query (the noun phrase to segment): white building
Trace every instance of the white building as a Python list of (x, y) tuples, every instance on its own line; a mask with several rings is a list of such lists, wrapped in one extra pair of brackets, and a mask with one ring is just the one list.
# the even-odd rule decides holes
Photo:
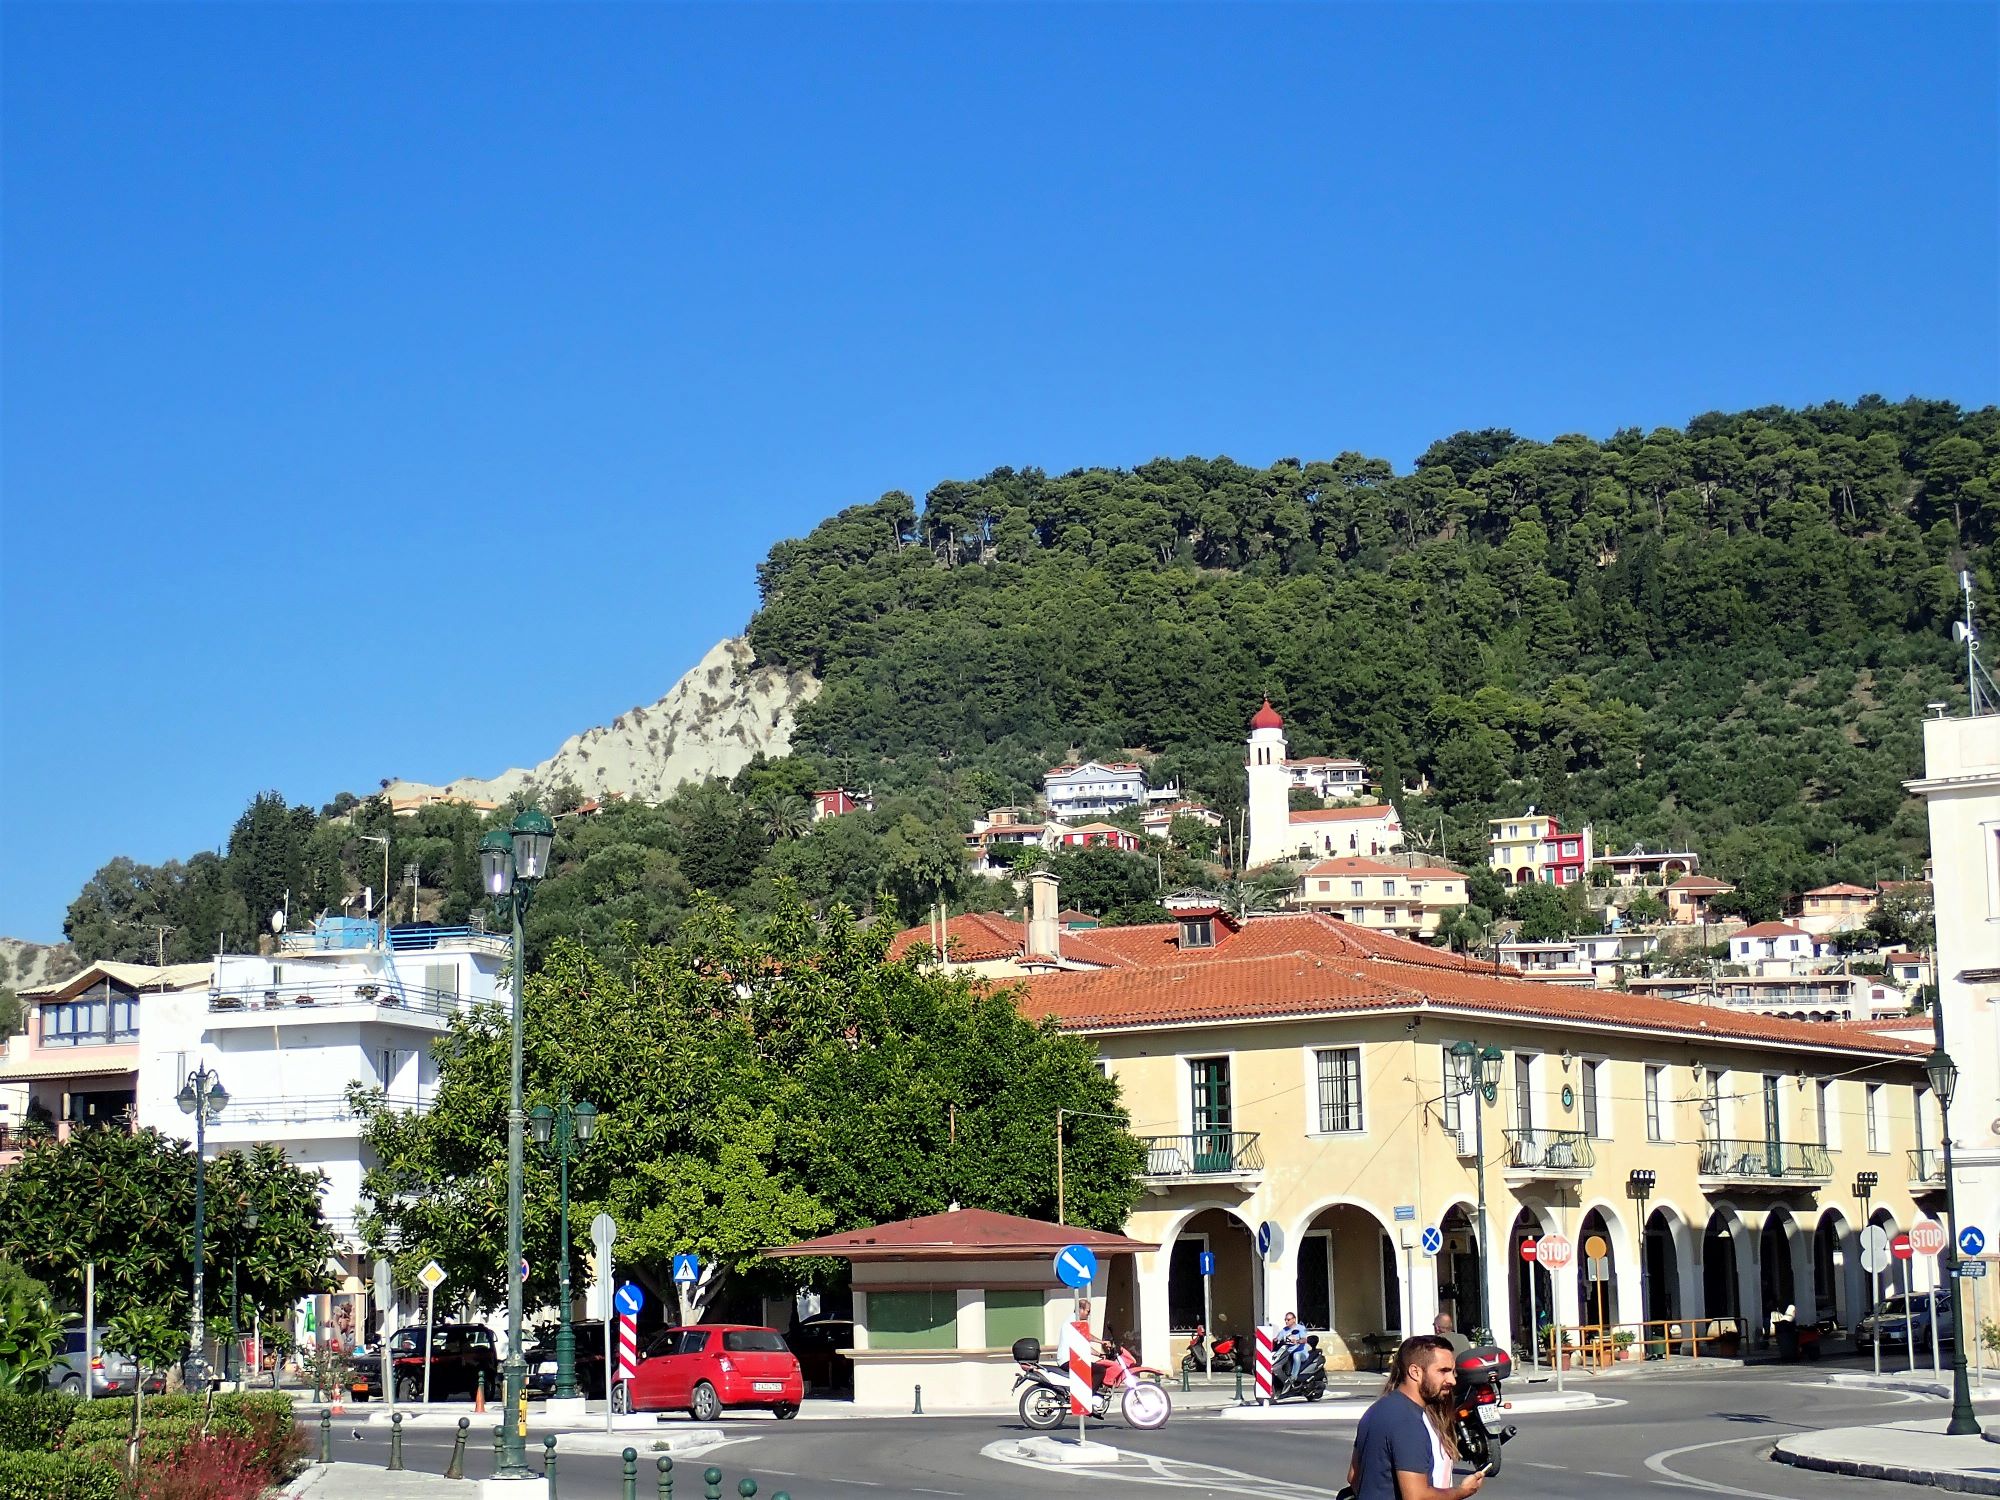
[(1656, 976), (1630, 979), (1628, 986), (1633, 993), (1719, 1006), (1740, 1011), (1799, 1020), (1862, 1023), (1907, 1012), (1907, 994), (1893, 982), (1882, 977), (1843, 972), (1701, 976)]
[(1307, 790), (1322, 798), (1344, 797), (1349, 799), (1366, 794), (1368, 778), (1367, 769), (1363, 762), (1345, 757), (1313, 756), (1285, 760), (1283, 764), (1292, 787)]
[(1767, 921), (1741, 929), (1729, 937), (1729, 962), (1746, 968), (1753, 975), (1786, 975), (1812, 972), (1827, 950), (1819, 939), (1799, 926), (1783, 921)]
[(1294, 784), (1288, 766), (1282, 719), (1267, 699), (1252, 719), (1246, 758), (1248, 831), (1246, 865), (1252, 867), (1280, 860), (1350, 856), (1377, 857), (1403, 846), (1403, 832), (1395, 808), (1389, 804), (1364, 804), (1314, 810), (1292, 811), (1289, 794)]
[(1054, 767), (1044, 774), (1044, 792), (1050, 815), (1058, 820), (1103, 815), (1144, 801), (1148, 787), (1143, 769), (1134, 763), (1101, 763), (1095, 761)]
[(1993, 1224), (2000, 1205), (2000, 1038), (1996, 1038), (1996, 1000), (2000, 1000), (2000, 716), (1989, 714), (1958, 718), (1935, 718), (1925, 722), (1925, 776), (1906, 785), (1928, 801), (1936, 934), (1936, 980), (1943, 1014), (1946, 1047), (1960, 1070), (1951, 1114), (1959, 1210), (1965, 1223)]
[(1501, 965), (1543, 982), (1610, 989), (1635, 971), (1658, 949), (1658, 935), (1642, 932), (1620, 931), (1578, 935), (1566, 939), (1536, 942), (1519, 941), (1496, 943), (1496, 955)]
[(193, 1125), (174, 1097), (190, 1071), (203, 1064), (215, 1070), (230, 1099), (206, 1132), (208, 1148), (215, 1153), (267, 1142), (281, 1146), (293, 1163), (327, 1173), (322, 1212), (342, 1254), (356, 1257), (363, 1248), (356, 1234), (363, 1171), (370, 1163), (347, 1093), (352, 1084), (382, 1090), (393, 1106), (420, 1110), (432, 1102), (438, 1081), (431, 1046), (451, 1017), (498, 997), (509, 969), (511, 943), (507, 938), (468, 929), (424, 926), (388, 929), (385, 943), (375, 922), (323, 918), (312, 931), (285, 933), (277, 955), (222, 955), (207, 989), (150, 997), (140, 1011), (137, 1123), (191, 1141)]

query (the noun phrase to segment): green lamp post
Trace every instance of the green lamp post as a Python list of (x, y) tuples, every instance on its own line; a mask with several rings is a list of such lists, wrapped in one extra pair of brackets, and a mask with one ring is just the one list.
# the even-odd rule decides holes
[(205, 1388), (207, 1383), (205, 1304), (205, 1128), (227, 1105), (229, 1096), (214, 1070), (204, 1064), (189, 1074), (176, 1098), (182, 1111), (194, 1117), (196, 1162), (193, 1228), (192, 1322), (190, 1346), (184, 1369), (190, 1387)]
[(1964, 1313), (1965, 1287), (1959, 1276), (1959, 1252), (1957, 1242), (1960, 1226), (1956, 1207), (1949, 1111), (1958, 1081), (1958, 1067), (1943, 1047), (1943, 1020), (1940, 1002), (1933, 1013), (1937, 1045), (1925, 1063), (1926, 1074), (1939, 1106), (1947, 1207), (1948, 1236), (1944, 1251), (1944, 1271), (1950, 1291), (1953, 1338), (1952, 1373), (1952, 1408), (1946, 1431), (1947, 1435), (1983, 1434), (1972, 1405), (1966, 1351), (1967, 1324)]
[(505, 1276), (508, 1289), (508, 1354), (504, 1369), (503, 1437), (496, 1478), (531, 1478), (519, 1416), (526, 1375), (522, 1335), (522, 1279), (524, 1138), (523, 1081), (523, 977), (525, 965), (522, 924), (535, 885), (547, 874), (555, 829), (548, 816), (531, 807), (517, 816), (510, 829), (492, 829), (480, 839), (479, 850), (483, 889), (494, 901), (506, 904), (511, 916), (513, 949), (510, 1082), (508, 1121), (508, 1240)]
[(530, 1129), (537, 1146), (545, 1148), (554, 1143), (559, 1169), (559, 1241), (560, 1321), (556, 1342), (557, 1365), (554, 1395), (558, 1398), (573, 1398), (578, 1394), (575, 1376), (575, 1342), (571, 1306), (569, 1207), (569, 1163), (593, 1135), (598, 1111), (589, 1101), (571, 1102), (565, 1090), (555, 1109), (540, 1103), (529, 1114)]
[(1504, 1063), (1503, 1053), (1495, 1046), (1480, 1047), (1469, 1041), (1459, 1041), (1448, 1050), (1456, 1093), (1469, 1099), (1475, 1120), (1475, 1154), (1477, 1174), (1480, 1283), (1477, 1289), (1479, 1317), (1476, 1327), (1489, 1327), (1486, 1280), (1490, 1274), (1489, 1261), (1492, 1252), (1487, 1197), (1482, 1098), (1486, 1106), (1496, 1102)]

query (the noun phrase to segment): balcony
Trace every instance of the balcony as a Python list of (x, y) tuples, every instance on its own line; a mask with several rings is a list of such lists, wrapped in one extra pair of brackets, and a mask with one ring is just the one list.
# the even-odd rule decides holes
[(1825, 1147), (1819, 1145), (1756, 1140), (1715, 1139), (1701, 1142), (1698, 1175), (1704, 1188), (1733, 1187), (1763, 1188), (1780, 1191), (1826, 1183), (1832, 1175), (1831, 1159)]
[(1944, 1191), (1947, 1185), (1942, 1152), (1928, 1149), (1917, 1149), (1908, 1152), (1910, 1190), (1914, 1193)]
[[(398, 952), (426, 951), (444, 947), (467, 948), (506, 957), (511, 951), (511, 937), (461, 925), (420, 924), (388, 928), (388, 948)], [(322, 919), (310, 931), (286, 932), (279, 937), (280, 954), (339, 951), (371, 951), (381, 946), (380, 924), (374, 921), (351, 919)]]
[[(233, 1132), (247, 1131), (259, 1137), (274, 1133), (313, 1135), (349, 1135), (359, 1130), (361, 1119), (345, 1094), (330, 1095), (232, 1096), (227, 1105), (208, 1127), (211, 1136), (226, 1136)], [(420, 1113), (429, 1108), (429, 1101), (392, 1097), (383, 1102), (399, 1112)]]
[(1595, 1166), (1594, 1148), (1590, 1137), (1577, 1131), (1535, 1129), (1505, 1131), (1508, 1154), (1503, 1176), (1511, 1186), (1536, 1181), (1582, 1181)]
[(1142, 1180), (1155, 1193), (1183, 1183), (1256, 1185), (1264, 1170), (1258, 1132), (1210, 1131), (1184, 1135), (1144, 1136), (1138, 1138), (1147, 1150)]
[(207, 1007), (210, 1013), (292, 1011), (291, 1020), (309, 1020), (317, 1011), (341, 1009), (340, 1019), (353, 1020), (352, 1008), (363, 1007), (392, 1012), (399, 1011), (441, 1020), (470, 1007), (467, 999), (458, 993), (402, 983), (391, 977), (306, 983), (256, 984), (220, 987), (209, 991)]

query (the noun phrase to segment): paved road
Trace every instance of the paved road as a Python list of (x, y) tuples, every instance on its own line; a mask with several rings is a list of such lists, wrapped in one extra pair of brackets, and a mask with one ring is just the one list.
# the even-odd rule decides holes
[[(1113, 1425), (1104, 1434), (1131, 1458), (1116, 1471), (1053, 1471), (1003, 1462), (986, 1450), (1027, 1435), (1016, 1421), (1000, 1418), (838, 1420), (786, 1423), (754, 1415), (725, 1421), (731, 1443), (677, 1466), (675, 1492), (681, 1500), (700, 1500), (700, 1471), (711, 1464), (725, 1471), (727, 1495), (746, 1472), (757, 1477), (764, 1500), (781, 1487), (800, 1500), (886, 1500), (892, 1496), (940, 1496), (976, 1500), (1036, 1496), (1128, 1500), (1182, 1493), (1330, 1500), (1345, 1475), (1352, 1424), (1305, 1420), (1250, 1423), (1187, 1413), (1156, 1434), (1133, 1433)], [(1796, 1368), (1634, 1378), (1597, 1387), (1622, 1404), (1591, 1411), (1523, 1415), (1502, 1472), (1484, 1491), (1492, 1496), (1581, 1497), (1701, 1492), (1766, 1500), (1914, 1500), (1911, 1487), (1806, 1473), (1774, 1464), (1766, 1456), (1775, 1437), (1791, 1431), (1942, 1414), (1940, 1402), (1884, 1393), (1840, 1389)], [(561, 1460), (561, 1494), (571, 1500), (616, 1500), (619, 1459), (573, 1453)], [(409, 1467), (441, 1472), (450, 1442), (439, 1434), (413, 1432), (405, 1442)], [(384, 1455), (386, 1440), (376, 1428), (356, 1442), (337, 1424), (337, 1456), (350, 1460)], [(653, 1456), (642, 1449), (640, 1495), (653, 1500)], [(490, 1437), (468, 1467), (473, 1478), (489, 1473)], [(2000, 1409), (1981, 1410), (1999, 1429)]]

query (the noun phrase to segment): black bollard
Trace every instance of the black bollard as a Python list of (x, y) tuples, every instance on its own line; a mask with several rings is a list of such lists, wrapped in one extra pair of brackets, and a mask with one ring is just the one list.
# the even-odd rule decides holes
[(332, 1420), (330, 1412), (323, 1410), (320, 1416), (320, 1463), (328, 1463), (332, 1462), (331, 1447), (331, 1426)]
[(672, 1500), (673, 1492), (673, 1461), (670, 1455), (662, 1455), (656, 1460), (658, 1475), (657, 1492), (658, 1500)]
[(721, 1489), (722, 1473), (719, 1468), (711, 1467), (705, 1470), (703, 1477), (705, 1487), (704, 1500), (722, 1500)]
[(637, 1453), (634, 1448), (628, 1447), (622, 1451), (623, 1471), (623, 1483), (622, 1490), (623, 1500), (637, 1500)]
[(470, 1422), (468, 1417), (458, 1418), (453, 1452), (444, 1475), (447, 1479), (464, 1479), (464, 1460)]
[(913, 1415), (923, 1415), (921, 1396), (921, 1385), (917, 1384), (914, 1389)]
[(397, 1411), (391, 1413), (391, 1433), (387, 1471), (399, 1471), (405, 1468), (402, 1453), (402, 1432), (403, 1412)]
[(548, 1500), (558, 1500), (558, 1484), (556, 1448), (557, 1440), (555, 1435), (551, 1434), (544, 1438), (545, 1462), (544, 1470), (547, 1481), (547, 1490)]

